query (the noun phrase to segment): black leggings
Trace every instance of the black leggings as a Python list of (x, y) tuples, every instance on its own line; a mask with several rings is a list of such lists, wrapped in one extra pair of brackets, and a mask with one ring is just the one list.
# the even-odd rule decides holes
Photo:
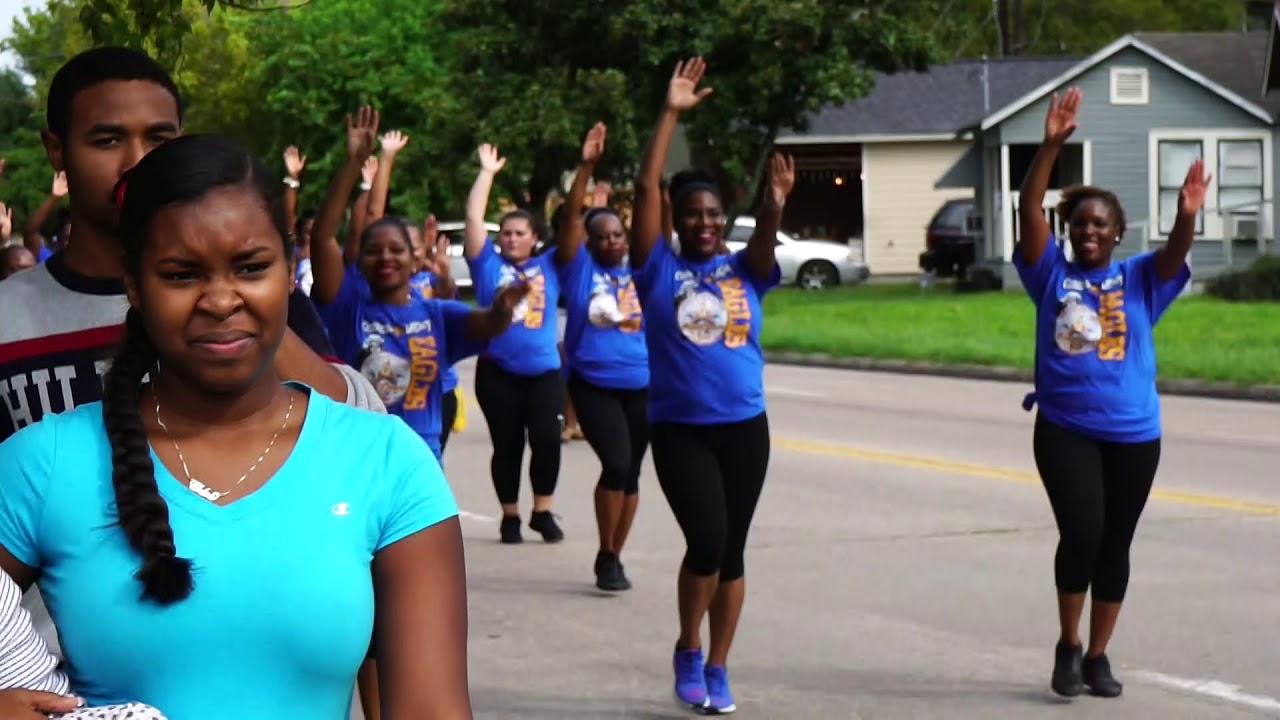
[(475, 386), (476, 399), (486, 419), (493, 447), (491, 462), (492, 481), (500, 504), (514, 504), (518, 501), (526, 433), (530, 450), (530, 479), (534, 495), (551, 496), (556, 488), (561, 457), (560, 427), (563, 410), (564, 387), (559, 369), (533, 376), (520, 376), (505, 371), (491, 360), (481, 358), (477, 364)]
[(1082, 593), (1092, 588), (1094, 600), (1104, 602), (1122, 602), (1126, 593), (1130, 571), (1129, 550), (1138, 522), (1150, 492), (1160, 459), (1161, 439), (1138, 443), (1105, 442), (1089, 438), (1050, 422), (1038, 414), (1034, 431), (1034, 453), (1037, 466), (1051, 504), (1060, 535), (1055, 558), (1055, 579), (1057, 588), (1064, 593)]
[(443, 394), (441, 408), (441, 432), (439, 438), (441, 452), (442, 456), (445, 449), (458, 413), (458, 401), (457, 388)]
[(750, 524), (765, 481), (770, 454), (770, 436), (767, 415), (763, 414), (741, 422), (711, 425), (699, 425), (659, 422), (652, 425), (653, 460), (660, 485), (685, 538), (687, 548), (682, 566), (692, 574), (704, 577), (718, 574), (721, 582), (739, 579), (745, 574), (744, 555)]
[(598, 484), (606, 490), (622, 491), (629, 496), (638, 493), (643, 459), (650, 440), (650, 430), (647, 415), (647, 389), (629, 390), (605, 388), (588, 382), (576, 373), (570, 372), (568, 390), (575, 409), (582, 432), (601, 462), (602, 468)]

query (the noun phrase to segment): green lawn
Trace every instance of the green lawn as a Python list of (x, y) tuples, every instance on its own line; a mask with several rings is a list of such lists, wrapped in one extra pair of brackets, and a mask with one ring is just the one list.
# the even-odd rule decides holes
[[(779, 289), (766, 296), (763, 344), (766, 349), (865, 357), (1031, 368), (1032, 363), (1034, 307), (1024, 294), (1009, 292), (956, 295), (948, 286), (925, 291), (914, 285), (863, 285), (822, 292)], [(1155, 331), (1161, 378), (1191, 378), (1247, 384), (1280, 384), (1280, 303), (1229, 303), (1202, 296), (1181, 298), (1168, 310)]]

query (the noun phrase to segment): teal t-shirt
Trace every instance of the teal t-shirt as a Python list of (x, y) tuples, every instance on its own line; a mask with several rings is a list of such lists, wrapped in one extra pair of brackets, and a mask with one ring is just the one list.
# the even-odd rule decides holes
[(141, 563), (116, 524), (110, 450), (99, 403), (91, 403), (28, 426), (0, 445), (0, 544), (24, 564), (43, 570), (38, 585), (59, 633), (74, 691), (96, 706), (138, 700), (181, 720), (270, 719), (346, 720), (356, 674), (371, 642), (374, 608), (371, 560), (378, 550), (457, 514), (455, 500), (432, 450), (400, 418), (349, 408), (312, 391), (299, 441), (279, 471), (257, 491), (222, 507), (193, 494), (153, 457), (159, 489), (168, 506), (178, 554), (194, 562), (195, 590), (186, 600), (167, 607), (141, 601), (141, 584), (132, 576)]

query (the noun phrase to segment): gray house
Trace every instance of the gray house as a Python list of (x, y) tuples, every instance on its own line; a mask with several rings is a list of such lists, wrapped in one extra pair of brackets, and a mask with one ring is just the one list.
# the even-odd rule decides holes
[(1119, 252), (1129, 254), (1160, 246), (1172, 225), (1179, 187), (1192, 160), (1203, 157), (1214, 179), (1198, 227), (1191, 263), (1195, 277), (1203, 278), (1229, 266), (1245, 263), (1268, 251), (1274, 236), (1277, 120), (1280, 116), (1280, 99), (1265, 97), (1264, 84), (1271, 32), (1229, 33), (1141, 33), (1125, 36), (985, 117), (977, 130), (973, 152), (969, 157), (979, 211), (984, 219), (984, 245), (979, 251), (980, 262), (994, 268), (1008, 286), (1018, 287), (1010, 262), (1017, 234), (1018, 187), (1042, 137), (1044, 116), (1052, 93), (1073, 85), (1084, 91), (1079, 127), (1059, 162), (1043, 211), (1055, 227), (1062, 227), (1054, 209), (1058, 189), (1081, 182), (1114, 189), (1127, 211), (1129, 228)]

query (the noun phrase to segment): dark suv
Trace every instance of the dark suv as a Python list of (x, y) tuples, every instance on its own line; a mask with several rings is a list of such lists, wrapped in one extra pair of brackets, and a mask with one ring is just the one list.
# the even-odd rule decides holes
[(931, 273), (938, 277), (962, 277), (966, 269), (975, 262), (977, 243), (981, 241), (981, 222), (975, 211), (975, 202), (971, 199), (957, 199), (945, 202), (934, 215), (927, 228), (925, 241), (926, 249), (919, 257), (919, 266), (923, 271)]

